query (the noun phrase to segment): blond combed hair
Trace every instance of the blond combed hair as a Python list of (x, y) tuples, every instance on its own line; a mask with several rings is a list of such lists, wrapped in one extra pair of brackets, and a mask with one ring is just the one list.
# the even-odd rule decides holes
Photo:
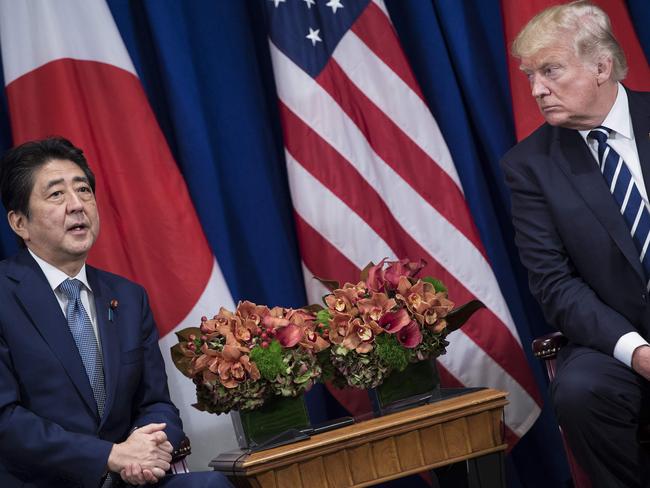
[(599, 7), (586, 0), (578, 0), (572, 2), (551, 7), (544, 10), (531, 19), (518, 35), (512, 45), (512, 54), (518, 58), (528, 57), (535, 54), (540, 50), (555, 44), (561, 38), (572, 39), (575, 51), (579, 58), (584, 61), (596, 64), (604, 56), (612, 58), (612, 81), (620, 81), (625, 78), (628, 68), (624, 52), (613, 34), (610, 20), (607, 14)]

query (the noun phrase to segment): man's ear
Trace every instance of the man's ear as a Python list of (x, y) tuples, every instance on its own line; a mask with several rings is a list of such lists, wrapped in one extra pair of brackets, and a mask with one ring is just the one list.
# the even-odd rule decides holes
[(29, 233), (26, 225), (28, 220), (27, 216), (21, 212), (12, 210), (7, 213), (8, 222), (13, 231), (26, 242), (29, 240)]
[(612, 72), (613, 64), (612, 58), (608, 56), (602, 56), (597, 63), (597, 68), (596, 77), (599, 86), (610, 80)]

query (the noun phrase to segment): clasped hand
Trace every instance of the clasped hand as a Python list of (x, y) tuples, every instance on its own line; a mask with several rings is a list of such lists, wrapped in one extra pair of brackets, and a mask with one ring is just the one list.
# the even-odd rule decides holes
[(650, 348), (647, 344), (636, 348), (633, 353), (632, 358), (632, 368), (647, 380), (650, 380)]
[(140, 485), (148, 483), (152, 484), (158, 482), (170, 468), (173, 448), (164, 431), (166, 424), (149, 424), (133, 431), (125, 441), (114, 445), (108, 458), (108, 469), (113, 472), (119, 472), (122, 479), (126, 482), (131, 484)]

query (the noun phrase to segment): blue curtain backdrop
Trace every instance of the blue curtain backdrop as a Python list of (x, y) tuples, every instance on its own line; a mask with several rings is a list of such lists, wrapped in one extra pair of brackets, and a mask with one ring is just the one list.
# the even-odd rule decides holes
[[(267, 0), (192, 0), (153, 0), (147, 1), (109, 0), (109, 4), (148, 96), (186, 182), (206, 234), (235, 300), (247, 299), (272, 305), (301, 306), (306, 302), (288, 188), (262, 2)], [(525, 275), (517, 258), (509, 215), (509, 199), (498, 164), (499, 159), (515, 142), (500, 4), (499, 0), (385, 0), (419, 83), (454, 158), (468, 202), (498, 279), (525, 345), (535, 336), (550, 331), (528, 291)], [(508, 485), (512, 487), (568, 487), (568, 472), (553, 413), (546, 406), (540, 419), (508, 457)], [(646, 54), (650, 57), (650, 3), (646, 0), (627, 0), (627, 5)], [(0, 150), (12, 145), (5, 94), (0, 97)], [(0, 227), (0, 258), (14, 252), (17, 245), (4, 220)], [(332, 415), (336, 409), (323, 391), (316, 391), (317, 400), (310, 403), (319, 416)], [(525, 350), (541, 391), (546, 395), (547, 382), (540, 366), (526, 346)]]

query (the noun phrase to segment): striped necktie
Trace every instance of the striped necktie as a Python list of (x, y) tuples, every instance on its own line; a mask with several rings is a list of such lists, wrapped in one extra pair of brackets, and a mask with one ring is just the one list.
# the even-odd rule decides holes
[(104, 379), (103, 362), (97, 339), (94, 332), (91, 321), (80, 299), (80, 288), (82, 284), (78, 279), (67, 279), (58, 286), (68, 300), (66, 312), (67, 322), (78, 349), (93, 391), (100, 417), (102, 418), (106, 396)]
[[(621, 157), (607, 142), (611, 129), (601, 126), (594, 129), (588, 134), (588, 138), (596, 140), (598, 144), (598, 161), (602, 173), (630, 231), (631, 236), (638, 250), (640, 261), (645, 272), (646, 280), (650, 277), (650, 253), (648, 249), (650, 242), (650, 213), (647, 205), (644, 201), (628, 167)], [(650, 290), (650, 282), (646, 282), (646, 289)]]

